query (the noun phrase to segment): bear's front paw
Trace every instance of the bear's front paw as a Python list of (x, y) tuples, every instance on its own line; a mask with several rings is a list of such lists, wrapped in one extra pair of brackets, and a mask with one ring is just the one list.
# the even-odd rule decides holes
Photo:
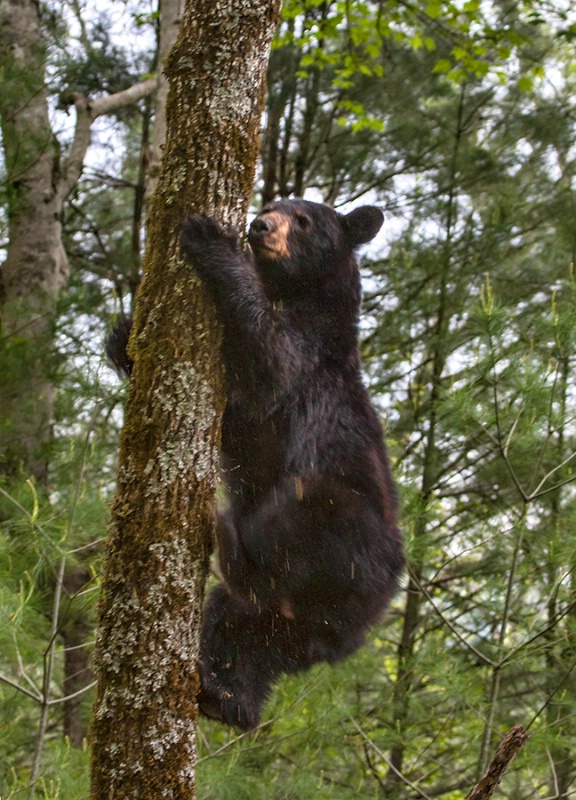
[(182, 223), (180, 241), (181, 248), (186, 255), (196, 260), (207, 255), (215, 250), (219, 252), (226, 251), (230, 252), (238, 250), (238, 234), (234, 231), (226, 231), (214, 217), (205, 215), (193, 214)]

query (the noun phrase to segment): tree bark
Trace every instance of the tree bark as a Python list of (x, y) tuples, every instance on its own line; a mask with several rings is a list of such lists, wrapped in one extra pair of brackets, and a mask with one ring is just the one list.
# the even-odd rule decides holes
[(104, 577), (96, 658), (98, 685), (93, 732), (92, 800), (115, 798), (194, 798), (198, 637), (205, 578), (211, 549), (221, 415), (224, 404), (224, 381), (217, 354), (219, 333), (212, 306), (189, 265), (180, 258), (178, 243), (180, 223), (190, 210), (215, 213), (227, 223), (243, 227), (252, 189), (269, 46), (279, 16), (280, 0), (187, 0), (178, 40), (164, 68), (169, 82), (166, 144), (157, 187), (150, 204), (144, 272), (137, 299), (131, 348), (134, 370), (121, 443), (118, 487), (110, 529), (110, 551)]
[(160, 169), (167, 128), (166, 113), (166, 105), (168, 93), (168, 81), (162, 70), (162, 66), (177, 37), (181, 20), (182, 4), (181, 0), (162, 0), (157, 62), (160, 66), (158, 77), (158, 88), (154, 97), (154, 115), (148, 165), (146, 194), (149, 198), (155, 190)]
[(86, 565), (75, 565), (64, 575), (63, 590), (69, 601), (63, 620), (60, 614), (59, 626), (64, 647), (64, 657), (63, 694), (65, 698), (63, 705), (63, 731), (73, 748), (83, 748), (86, 735), (84, 720), (82, 714), (82, 704), (83, 692), (93, 679), (90, 655), (87, 641), (92, 628), (91, 620), (82, 607), (76, 609), (73, 600), (91, 580), (90, 571)]
[(490, 762), (484, 774), (478, 784), (467, 795), (466, 800), (488, 800), (502, 780), (511, 763), (523, 745), (530, 736), (522, 725), (515, 725), (508, 733), (500, 743), (496, 753)]
[(39, 22), (37, 5), (29, 0), (0, 0), (0, 115), (7, 175), (9, 234), (7, 256), (2, 267), (2, 330), (6, 357), (4, 378), (6, 382), (0, 401), (0, 416), (3, 420), (0, 436), (0, 450), (3, 454), (2, 473), (14, 474), (21, 470), (44, 484), (47, 471), (46, 445), (51, 436), (53, 391), (48, 358), (56, 299), (68, 276), (68, 263), (62, 247), (59, 199), (57, 190), (59, 155), (48, 117), (48, 100), (44, 80), (45, 49)]

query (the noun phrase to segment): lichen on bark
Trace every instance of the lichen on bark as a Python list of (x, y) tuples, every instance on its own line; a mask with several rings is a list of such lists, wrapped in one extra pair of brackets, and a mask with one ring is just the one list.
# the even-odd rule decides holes
[(134, 368), (119, 458), (118, 486), (109, 534), (109, 553), (103, 583), (96, 657), (98, 684), (92, 739), (92, 799), (145, 798), (193, 798), (196, 749), (196, 706), (198, 637), (205, 578), (212, 542), (220, 421), (224, 405), (224, 377), (218, 356), (219, 330), (212, 305), (189, 264), (179, 256), (178, 241), (180, 224), (190, 210), (214, 213), (227, 224), (243, 227), (251, 195), (269, 46), (279, 16), (280, 0), (187, 0), (178, 41), (165, 62), (169, 84), (166, 145), (158, 183), (150, 204), (143, 278), (137, 301), (131, 346)]

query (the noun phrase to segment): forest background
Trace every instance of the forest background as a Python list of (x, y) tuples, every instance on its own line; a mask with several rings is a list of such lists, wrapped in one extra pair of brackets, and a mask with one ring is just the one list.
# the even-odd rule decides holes
[[(498, 741), (513, 724), (522, 723), (531, 733), (499, 791), (513, 800), (567, 798), (576, 794), (576, 714), (574, 419), (576, 202), (575, 22), (566, 5), (542, 2), (328, 2), (287, 0), (270, 60), (268, 93), (253, 209), (276, 197), (303, 195), (347, 209), (354, 203), (377, 202), (386, 213), (385, 231), (363, 259), (362, 349), (367, 382), (381, 415), (400, 490), (410, 570), (392, 610), (361, 652), (335, 669), (323, 666), (279, 684), (267, 706), (266, 725), (247, 737), (202, 720), (197, 792), (200, 798), (462, 798), (481, 775)], [(155, 94), (161, 25), (157, 5), (115, 0), (99, 11), (72, 0), (36, 6), (36, 29), (25, 16), (33, 4), (22, 1), (21, 32), (3, 18), (8, 2), (0, 3), (0, 46), (9, 28), (23, 48), (36, 31), (24, 74), (17, 72), (5, 46), (0, 48), (0, 116), (2, 124), (0, 239), (4, 260), (0, 357), (0, 796), (21, 797), (33, 778), (35, 796), (71, 800), (88, 795), (87, 733), (93, 700), (90, 656), (106, 525), (114, 486), (125, 386), (116, 379), (103, 359), (103, 340), (116, 315), (130, 310), (141, 264), (146, 200), (155, 176), (158, 108)], [(43, 192), (33, 219), (18, 212), (31, 185)], [(25, 250), (28, 273), (17, 281), (10, 267), (16, 249)], [(27, 292), (29, 317), (13, 301)], [(40, 210), (54, 223), (47, 237)]]

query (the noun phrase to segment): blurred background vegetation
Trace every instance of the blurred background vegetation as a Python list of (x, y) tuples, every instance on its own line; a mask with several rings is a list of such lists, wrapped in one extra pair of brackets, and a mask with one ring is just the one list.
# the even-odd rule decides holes
[[(268, 95), (253, 208), (278, 197), (304, 196), (348, 210), (351, 204), (378, 203), (386, 214), (385, 230), (362, 258), (365, 295), (361, 325), (365, 376), (381, 416), (401, 493), (409, 571), (392, 609), (362, 651), (335, 669), (324, 666), (280, 683), (269, 703), (264, 727), (245, 736), (202, 719), (197, 794), (204, 800), (304, 800), (311, 797), (459, 800), (477, 781), (505, 731), (520, 722), (532, 733), (499, 790), (509, 800), (558, 800), (576, 796), (576, 496), (575, 492), (576, 244), (576, 22), (568, 4), (503, 0), (339, 2), (286, 0), (270, 63)], [(38, 26), (24, 72), (14, 69), (15, 40), (0, 39), (0, 260), (4, 260), (0, 370), (0, 794), (4, 799), (26, 795), (67, 800), (86, 798), (95, 610), (126, 388), (103, 361), (103, 341), (114, 317), (131, 309), (142, 251), (154, 108), (150, 95), (94, 119), (81, 174), (69, 179), (75, 140), (73, 105), (123, 91), (155, 71), (161, 17), (155, 3), (114, 0), (96, 7), (80, 1), (25, 3), (34, 7)], [(23, 191), (42, 184), (35, 170), (47, 156), (50, 171), (38, 209), (60, 191), (54, 275), (58, 278), (50, 290), (34, 234), (40, 220)], [(17, 287), (10, 259), (27, 246), (28, 282)], [(42, 103), (46, 114), (39, 128), (20, 117)]]

